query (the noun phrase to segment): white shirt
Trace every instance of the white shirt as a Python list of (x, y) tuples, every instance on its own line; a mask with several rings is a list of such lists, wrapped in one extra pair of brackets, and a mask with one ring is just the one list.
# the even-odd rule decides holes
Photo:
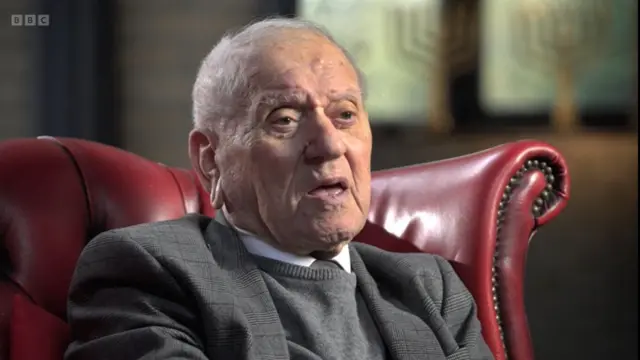
[[(317, 259), (310, 256), (302, 256), (286, 252), (276, 248), (270, 244), (260, 239), (255, 235), (245, 230), (239, 228), (229, 222), (239, 234), (241, 240), (247, 249), (251, 254), (268, 258), (300, 266), (310, 267)], [(346, 272), (351, 273), (350, 255), (348, 245), (345, 245), (337, 255), (331, 259), (343, 268)], [(226, 209), (223, 205), (222, 210), (226, 218), (230, 219)]]

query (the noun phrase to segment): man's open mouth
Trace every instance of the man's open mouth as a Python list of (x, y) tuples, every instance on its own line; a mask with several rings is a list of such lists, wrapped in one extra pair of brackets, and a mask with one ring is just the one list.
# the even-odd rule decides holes
[(313, 189), (314, 190), (309, 191), (309, 195), (314, 196), (322, 197), (323, 196), (335, 196), (339, 195), (349, 188), (346, 179), (340, 178), (333, 178), (331, 179), (323, 180), (320, 185)]

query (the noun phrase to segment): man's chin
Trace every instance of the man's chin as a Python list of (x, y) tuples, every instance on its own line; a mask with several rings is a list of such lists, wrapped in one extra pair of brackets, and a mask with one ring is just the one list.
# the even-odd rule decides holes
[(330, 231), (320, 231), (309, 237), (312, 238), (317, 239), (318, 246), (315, 250), (324, 250), (328, 251), (339, 247), (338, 252), (346, 244), (350, 242), (357, 235), (358, 231), (350, 227), (348, 228), (341, 228)]
[(356, 215), (351, 212), (344, 211), (331, 214), (325, 214), (313, 218), (299, 219), (290, 223), (297, 228), (291, 234), (296, 234), (296, 238), (300, 239), (299, 246), (301, 251), (303, 247), (308, 251), (320, 251), (339, 252), (345, 244), (349, 243), (362, 229), (366, 221), (361, 214)]
[(348, 243), (345, 242), (337, 244), (336, 245), (328, 249), (324, 250), (319, 250), (311, 252), (309, 255), (317, 259), (324, 260), (332, 259), (342, 251), (344, 247), (344, 246)]

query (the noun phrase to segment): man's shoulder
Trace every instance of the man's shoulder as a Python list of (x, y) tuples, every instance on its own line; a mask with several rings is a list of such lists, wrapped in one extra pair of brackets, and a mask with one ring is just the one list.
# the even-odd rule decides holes
[(440, 277), (443, 271), (448, 271), (449, 262), (439, 255), (427, 253), (413, 252), (393, 252), (384, 250), (374, 246), (362, 243), (353, 243), (352, 245), (364, 260), (368, 267), (373, 266), (378, 266), (391, 268), (404, 273), (428, 275)]
[(131, 239), (137, 242), (144, 242), (150, 240), (157, 241), (160, 237), (170, 242), (172, 239), (176, 239), (184, 237), (197, 238), (203, 238), (204, 234), (212, 219), (198, 214), (189, 214), (181, 218), (140, 224), (109, 230), (99, 235), (98, 237), (108, 235), (115, 237)]
[(115, 229), (104, 232), (95, 237), (85, 246), (80, 255), (76, 267), (76, 275), (80, 280), (94, 276), (129, 276), (133, 273), (144, 274), (150, 274), (160, 277), (165, 275), (165, 270), (169, 270), (173, 277), (194, 279), (201, 276), (203, 264), (217, 268), (216, 260), (210, 248), (213, 240), (218, 245), (232, 242), (225, 241), (225, 235), (216, 225), (215, 220), (201, 215), (188, 215), (179, 219), (142, 224)]
[(118, 248), (128, 248), (132, 250), (138, 249), (154, 255), (159, 255), (176, 250), (181, 250), (188, 248), (198, 251), (206, 247), (206, 232), (213, 219), (197, 214), (190, 214), (181, 218), (135, 225), (109, 230), (100, 234), (90, 241), (87, 247)]
[(399, 287), (425, 293), (423, 297), (428, 297), (437, 304), (442, 304), (445, 288), (458, 293), (465, 293), (464, 286), (455, 272), (449, 261), (439, 255), (426, 253), (398, 253), (386, 251), (370, 245), (362, 244), (354, 244), (354, 247), (364, 262), (367, 270), (374, 279), (379, 287), (396, 292)]

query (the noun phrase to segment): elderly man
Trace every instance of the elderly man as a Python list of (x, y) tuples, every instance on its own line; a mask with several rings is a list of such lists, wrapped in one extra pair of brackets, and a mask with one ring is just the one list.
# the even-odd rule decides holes
[(351, 241), (364, 227), (370, 203), (370, 163), (372, 140), (359, 74), (347, 55), (322, 29), (299, 20), (274, 19), (258, 22), (222, 39), (205, 58), (198, 73), (193, 92), (195, 126), (188, 139), (191, 162), (217, 211), (216, 220), (193, 214), (181, 219), (109, 231), (92, 240), (83, 251), (72, 283), (68, 311), (74, 340), (66, 353), (66, 359), (227, 359), (489, 359), (493, 358), (482, 337), (473, 299), (445, 259), (425, 254), (394, 254)]

